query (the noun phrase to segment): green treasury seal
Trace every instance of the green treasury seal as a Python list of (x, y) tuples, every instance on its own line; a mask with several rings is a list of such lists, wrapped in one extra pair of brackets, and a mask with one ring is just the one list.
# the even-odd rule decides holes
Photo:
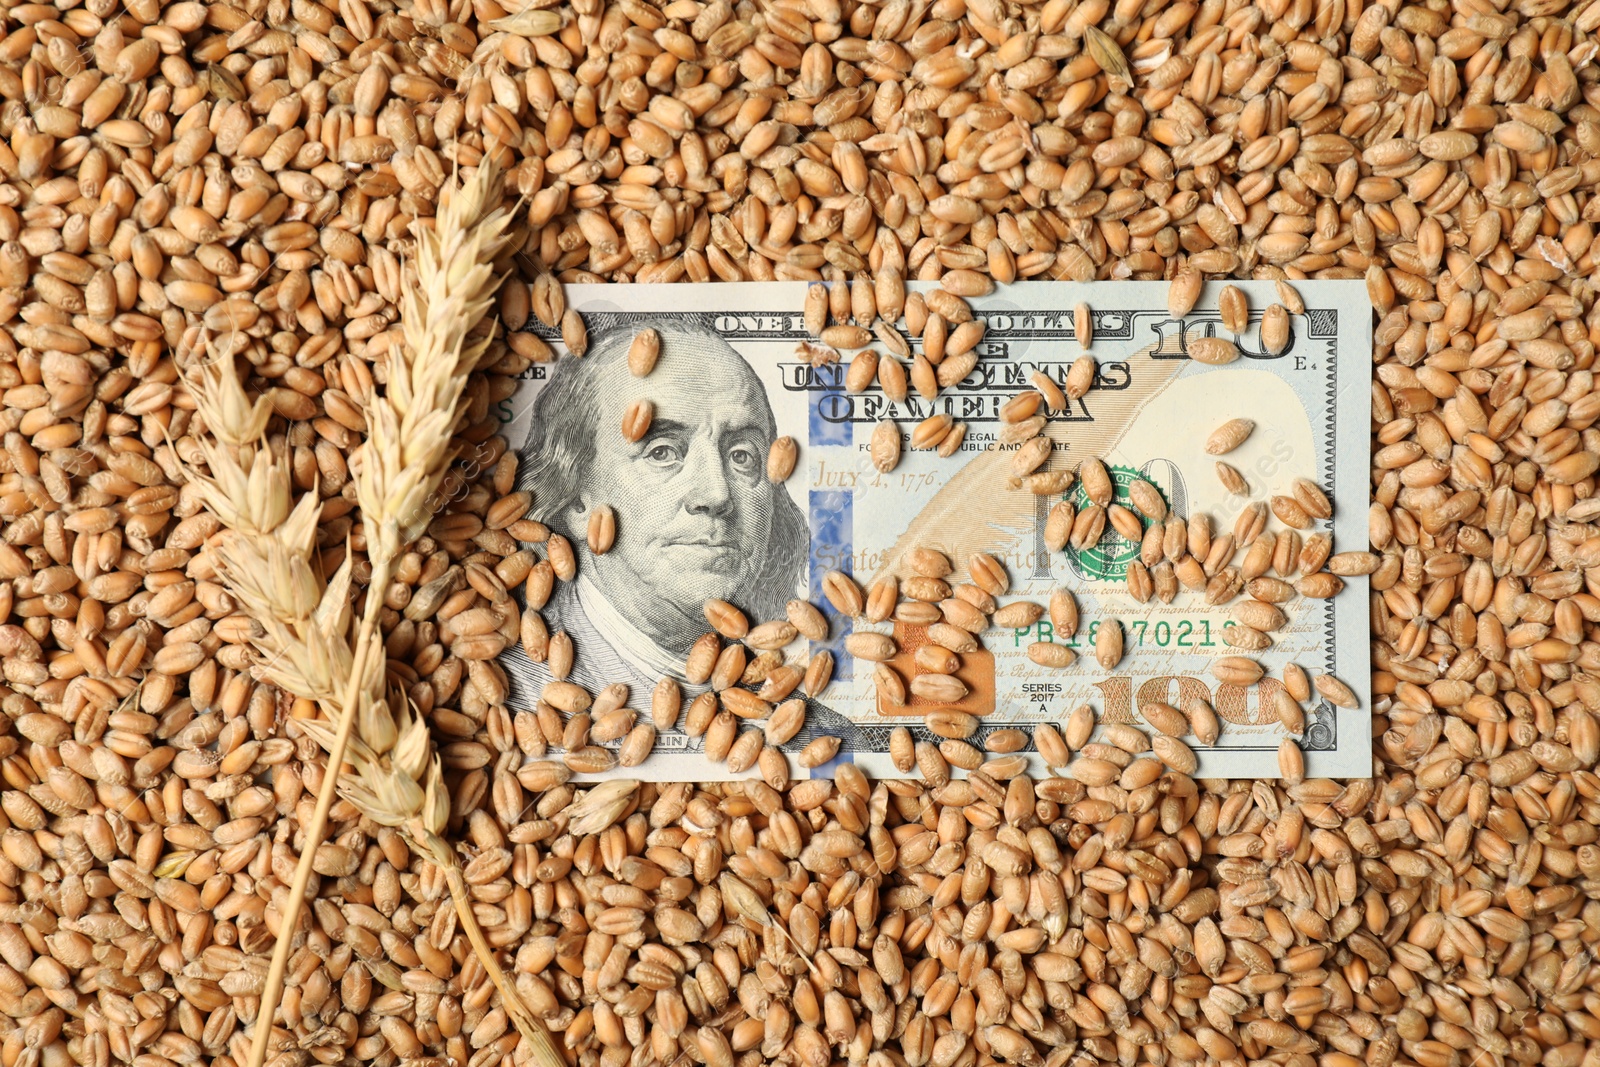
[[(1141, 546), (1138, 542), (1129, 541), (1108, 524), (1098, 542), (1081, 551), (1068, 544), (1065, 549), (1066, 556), (1080, 577), (1095, 581), (1121, 581), (1125, 579), (1128, 564), (1139, 557)], [(1138, 516), (1144, 529), (1148, 529), (1152, 521), (1134, 507), (1128, 490), (1132, 483), (1142, 479), (1151, 483), (1171, 507), (1170, 493), (1149, 475), (1129, 467), (1108, 465), (1107, 470), (1111, 477), (1114, 490), (1112, 502), (1128, 509)], [(1079, 514), (1092, 505), (1080, 480), (1065, 494)]]

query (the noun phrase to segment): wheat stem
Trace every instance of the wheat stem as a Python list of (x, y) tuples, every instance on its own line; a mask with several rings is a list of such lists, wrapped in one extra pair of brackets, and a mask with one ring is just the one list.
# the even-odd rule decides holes
[(461, 925), (485, 970), (500, 993), (505, 1010), (524, 1039), (530, 1043), (533, 1060), (548, 1067), (564, 1067), (565, 1060), (548, 1031), (532, 1014), (503, 972), (475, 917), (470, 896), (459, 862), (451, 845), (435, 834), (428, 833), (425, 840), (431, 857), (444, 871)]
[(373, 560), (373, 570), (353, 657), (353, 668), (346, 684), (337, 727), (311, 821), (306, 830), (285, 912), (280, 919), (280, 933), (269, 968), (257, 1015), (258, 1025), (252, 1044), (248, 1067), (263, 1067), (272, 1033), (272, 1018), (282, 994), (284, 977), (293, 941), (293, 937), (312, 872), (315, 855), (326, 829), (327, 820), (338, 791), (337, 785), (356, 719), (355, 713), (371, 650), (378, 646), (379, 591), (387, 586), (392, 560)]

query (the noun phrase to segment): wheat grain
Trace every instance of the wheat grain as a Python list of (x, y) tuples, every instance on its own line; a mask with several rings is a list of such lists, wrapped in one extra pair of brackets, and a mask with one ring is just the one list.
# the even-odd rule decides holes
[[(0, 997), (19, 1064), (237, 1058), (236, 1019), (256, 1015), (286, 845), (328, 870), (315, 918), (344, 971), (296, 944), (274, 1061), (499, 1062), (515, 1042), (441, 896), (471, 901), (495, 946), (526, 952), (518, 981), (586, 1067), (640, 1054), (707, 1062), (1132, 1062), (1141, 1047), (1174, 1062), (1580, 1062), (1600, 1035), (1592, 1001), (1595, 649), (1583, 575), (1594, 570), (1593, 208), (1592, 7), (1435, 9), (1424, 5), (1044, 5), (604, 4), (507, 12), (345, 1), (264, 9), (130, 3), (121, 33), (91, 6), (10, 11), (0, 89), (26, 106), (8, 119), (0, 223), (0, 422), (0, 633), (9, 746), (0, 948), (14, 969)], [(1073, 734), (1103, 785), (1009, 778), (974, 745), (919, 746), (897, 731), (895, 764), (927, 779), (640, 787), (637, 811), (568, 852), (569, 771), (553, 760), (495, 776), (492, 807), (461, 797), (478, 860), (459, 879), (408, 855), (395, 828), (357, 829), (378, 869), (338, 841), (295, 841), (302, 789), (265, 670), (339, 678), (338, 647), (263, 667), (246, 652), (245, 608), (214, 587), (224, 555), (261, 606), (289, 609), (269, 642), (318, 625), (294, 591), (325, 573), (357, 523), (347, 491), (369, 386), (399, 358), (407, 287), (395, 237), (433, 210), (452, 164), (505, 161), (534, 204), (519, 254), (534, 281), (504, 286), (489, 397), (553, 350), (523, 326), (531, 317), (583, 344), (563, 281), (787, 278), (816, 283), (819, 334), (831, 309), (909, 365), (919, 340), (918, 391), (973, 311), (951, 293), (906, 294), (908, 277), (974, 293), (1019, 277), (1172, 279), (1174, 316), (1196, 310), (1207, 278), (1272, 277), (1280, 300), (1262, 314), (1261, 343), (1274, 353), (1306, 309), (1291, 280), (1365, 275), (1377, 314), (1371, 499), (1368, 546), (1277, 537), (1251, 593), (1293, 609), (1286, 559), (1371, 578), (1376, 703), (1373, 780), (1237, 785), (1188, 778), (1136, 749)], [(392, 665), (458, 660), (432, 630), (485, 605), (445, 607), (505, 544), (452, 539), (510, 485), (487, 473), (381, 592), (416, 606), (383, 621)], [(178, 371), (195, 381), (203, 330), (211, 348), (271, 387), (274, 445), (231, 470), (210, 465)], [(482, 665), (453, 684), (446, 664), (416, 688), (453, 758), (537, 747), (521, 715), (508, 733)], [(208, 467), (233, 518), (294, 530), (293, 546), (252, 554), (173, 484), (174, 453)], [(1145, 567), (1199, 590), (1233, 563), (1232, 535)], [(294, 501), (257, 492), (289, 470), (327, 502), (312, 553)], [(540, 561), (527, 579), (529, 653), (537, 656), (555, 565)], [(549, 538), (520, 501), (486, 525), (526, 543)], [(1085, 357), (1061, 394), (1093, 404), (1094, 360)], [(1200, 740), (1217, 737), (1217, 713), (1185, 705)], [(597, 915), (633, 926), (603, 954)], [(1347, 688), (1318, 675), (1316, 693), (1354, 703)]]

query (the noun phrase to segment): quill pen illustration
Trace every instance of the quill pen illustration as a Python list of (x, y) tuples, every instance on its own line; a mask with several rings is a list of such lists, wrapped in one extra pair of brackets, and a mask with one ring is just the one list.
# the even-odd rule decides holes
[[(940, 548), (961, 574), (968, 558), (974, 552), (987, 552), (1003, 559), (1032, 544), (1027, 532), (1037, 520), (1036, 497), (1024, 488), (1012, 488), (1009, 483), (1014, 447), (995, 443), (976, 455), (945, 483), (932, 500), (910, 522), (872, 578), (910, 573), (903, 562), (907, 553), (917, 545)], [(1089, 413), (1088, 420), (1051, 419), (1044, 432), (1057, 444), (1047, 469), (1072, 469), (1083, 456), (1111, 457), (1144, 406), (1163, 392), (1187, 365), (1186, 359), (1151, 359), (1159, 347), (1150, 345), (1122, 361), (1106, 361), (1101, 373), (1112, 371), (1116, 363), (1126, 364), (1126, 386), (1119, 389), (1092, 389), (1082, 401), (1073, 402), (1073, 411)]]

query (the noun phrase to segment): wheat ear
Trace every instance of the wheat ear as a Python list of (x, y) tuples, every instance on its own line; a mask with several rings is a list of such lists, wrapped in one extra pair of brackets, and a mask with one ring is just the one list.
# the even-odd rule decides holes
[[(352, 648), (350, 599), (352, 563), (349, 555), (326, 584), (315, 563), (315, 531), (321, 505), (315, 493), (306, 493), (294, 505), (287, 456), (275, 454), (264, 435), (271, 404), (266, 396), (250, 402), (228, 356), (205, 363), (189, 382), (201, 421), (212, 436), (198, 439), (208, 473), (187, 472), (202, 501), (224, 526), (211, 549), (219, 577), (255, 624), (251, 640), (261, 658), (257, 678), (316, 703), (322, 714), (336, 721), (369, 676), (370, 641), (357, 640)], [(323, 789), (303, 840), (301, 856), (281, 921), (280, 932), (257, 1020), (252, 1061), (259, 1067), (264, 1058), (295, 923), (309, 879), (309, 863), (321, 839), (334, 792)], [(343, 757), (343, 743), (333, 746), (325, 785), (331, 786)]]
[(449, 814), (448, 798), (425, 724), (413, 716), (403, 694), (392, 700), (386, 690), (378, 615), (396, 558), (432, 519), (431, 502), (451, 462), (464, 385), (488, 346), (488, 337), (469, 338), (489, 310), (497, 283), (492, 264), (505, 245), (510, 216), (499, 206), (499, 176), (487, 161), (463, 187), (446, 189), (434, 226), (417, 229), (416, 280), (403, 301), (403, 347), (389, 362), (385, 393), (361, 395), (368, 437), (352, 465), (371, 572), (363, 616), (351, 636), (349, 557), (325, 587), (313, 564), (317, 497), (309, 493), (292, 507), (287, 465), (264, 444), (269, 401), (248, 399), (229, 359), (203, 366), (191, 383), (200, 413), (212, 436), (200, 445), (210, 473), (192, 477), (204, 502), (226, 527), (216, 546), (219, 574), (262, 628), (252, 640), (263, 657), (259, 677), (317, 703), (323, 717), (301, 723), (329, 754), (328, 769), (306, 832), (257, 1019), (249, 1067), (263, 1065), (295, 927), (334, 796), (341, 792), (373, 820), (404, 829), (416, 851), (444, 867), (463, 926), (524, 1037), (549, 1067), (563, 1062), (549, 1036), (506, 982), (474, 918), (453, 850), (438, 836)]
[[(461, 393), (489, 340), (468, 341), (468, 335), (488, 312), (498, 282), (491, 264), (504, 246), (509, 216), (499, 206), (499, 176), (488, 160), (464, 187), (445, 189), (433, 227), (416, 231), (415, 285), (407, 289), (402, 305), (403, 347), (390, 363), (384, 396), (363, 395), (368, 434), (353, 470), (373, 574), (369, 590), (385, 588), (400, 551), (422, 533), (433, 514), (430, 504), (454, 455), (449, 443), (458, 422)], [(417, 740), (391, 762), (381, 741), (403, 736), (383, 697), (381, 674), (362, 680), (378, 641), (377, 613), (382, 597), (370, 595), (357, 639), (350, 699), (341, 704), (336, 730), (311, 730), (328, 751), (330, 770), (318, 799), (318, 812), (297, 869), (284, 929), (292, 931), (335, 785), (376, 821), (406, 826), (418, 850), (440, 859), (439, 849), (426, 846), (426, 837), (436, 841), (448, 811), (436, 762), (426, 766), (427, 734), (419, 723), (406, 735)], [(287, 937), (278, 946), (263, 999), (264, 1029), (256, 1035), (250, 1067), (261, 1067), (271, 1026), (270, 1011), (280, 993), (288, 945)], [(520, 1028), (533, 1043), (550, 1046), (549, 1037), (525, 1009), (513, 1013), (505, 987), (501, 990)], [(353, 750), (354, 782), (346, 782), (340, 772), (357, 720), (362, 743)], [(499, 974), (493, 957), (483, 960), (491, 974)], [(476, 927), (468, 907), (463, 924)]]

